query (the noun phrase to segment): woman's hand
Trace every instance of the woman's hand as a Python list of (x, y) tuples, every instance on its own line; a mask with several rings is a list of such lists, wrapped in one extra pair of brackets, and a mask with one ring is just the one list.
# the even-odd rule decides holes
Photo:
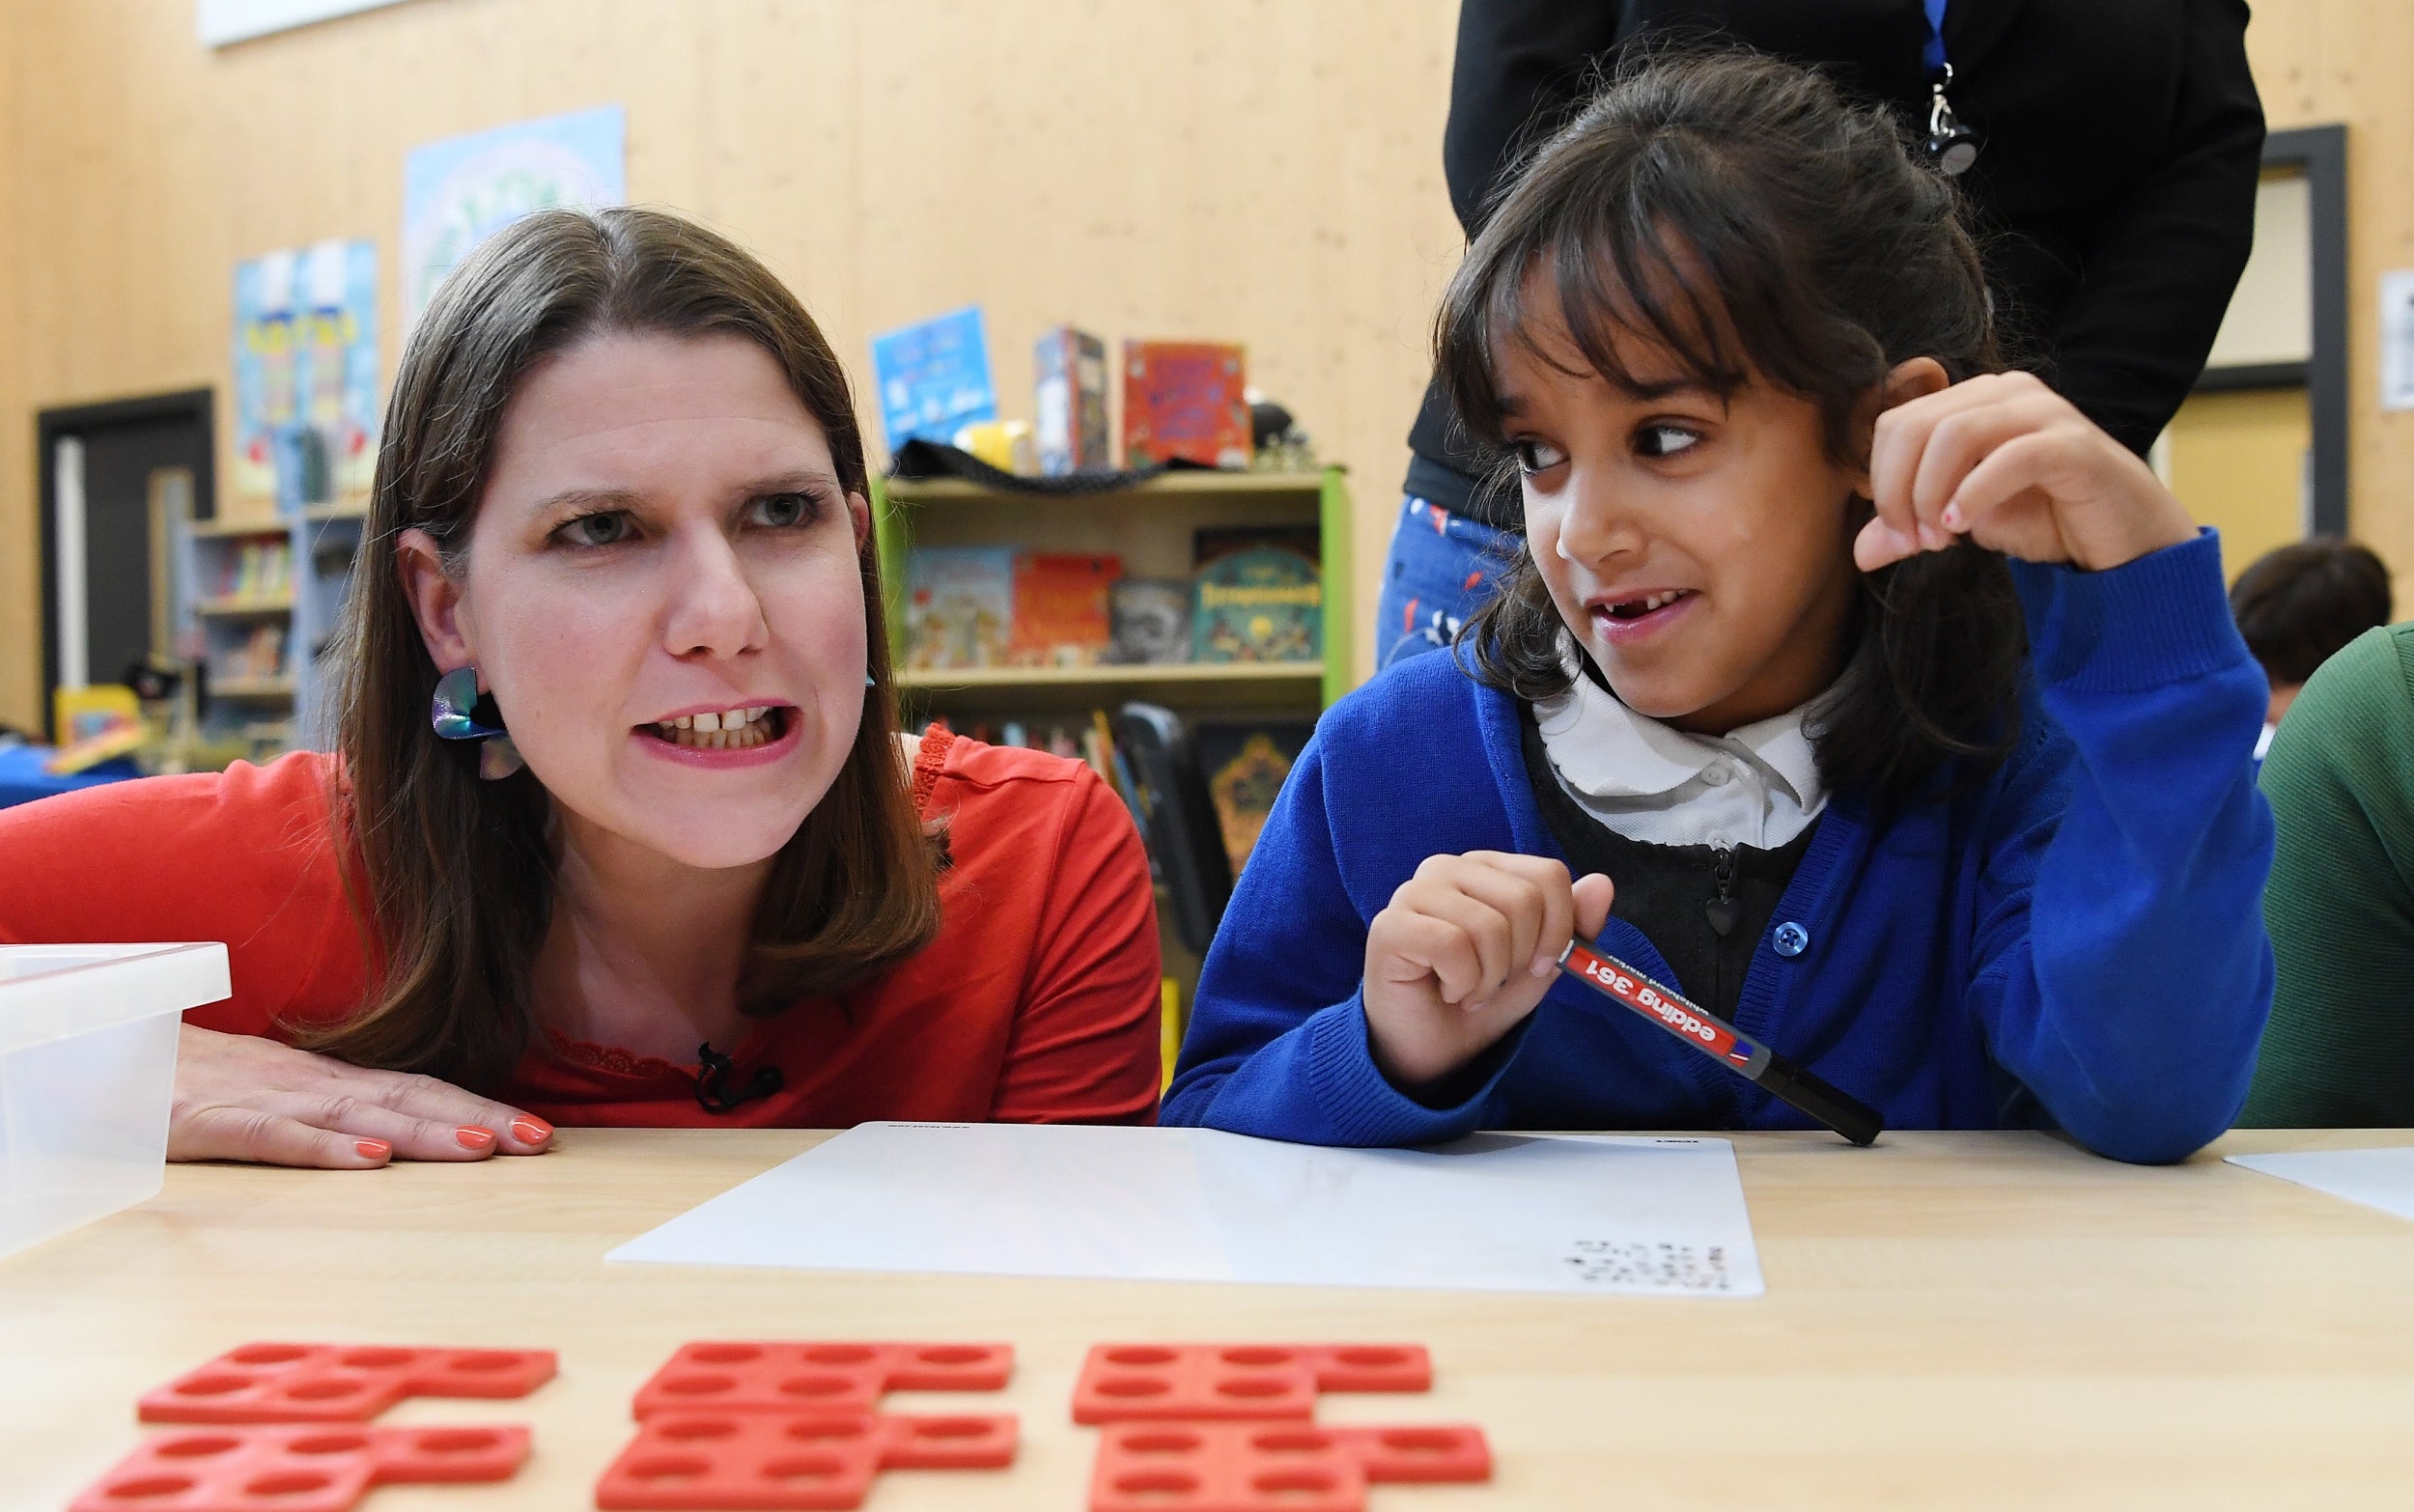
[(1963, 535), (1987, 547), (2031, 562), (2067, 562), (2087, 570), (2103, 571), (2196, 537), (2196, 523), (2147, 466), (2035, 377), (2021, 372), (1979, 376), (1884, 410), (1875, 419), (1869, 471), (1876, 517), (1862, 529), (1854, 546), (1858, 566), (1868, 572), (1925, 550), (1944, 549)]
[(534, 1154), (547, 1147), (554, 1132), (547, 1122), (429, 1077), (367, 1069), (255, 1036), (221, 1033), (184, 1023), (181, 1029), (167, 1152), (170, 1161), (229, 1160), (295, 1166), (360, 1168), (382, 1166), (394, 1158), (429, 1161), (477, 1161), (494, 1153)]
[(1557, 975), (1558, 957), (1575, 935), (1595, 936), (1607, 920), (1613, 890), (1609, 878), (1595, 874), (1572, 882), (1565, 865), (1555, 860), (1494, 851), (1428, 857), (1368, 927), (1362, 991), (1373, 1058), (1392, 1084), (1413, 1093), (1464, 1066), (1533, 1010)]

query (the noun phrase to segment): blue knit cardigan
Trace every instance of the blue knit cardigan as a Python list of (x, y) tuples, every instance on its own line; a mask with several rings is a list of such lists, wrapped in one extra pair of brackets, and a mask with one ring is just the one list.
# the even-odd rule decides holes
[[(2224, 1131), (2242, 1105), (2272, 994), (2273, 960), (2259, 903), (2273, 853), (2273, 823), (2252, 776), (2266, 686), (2228, 614), (2216, 539), (2209, 533), (2105, 573), (2013, 563), (2031, 639), (2032, 676), (2017, 750), (1979, 782), (1950, 770), (1881, 825), (1850, 792), (1835, 794), (1752, 959), (1735, 1015), (1737, 1026), (1882, 1112), (1893, 1129), (2061, 1128), (2097, 1152), (2129, 1162), (2175, 1162)], [(1389, 1084), (1371, 1059), (1360, 986), (1368, 923), (1426, 856), (1485, 849), (1563, 857), (1540, 816), (1523, 762), (1516, 702), (1473, 681), (1451, 654), (1399, 663), (1329, 710), (1273, 808), (1210, 952), (1163, 1120), (1317, 1144), (1379, 1145), (1440, 1142), (1478, 1129), (1782, 1129), (1807, 1127), (1800, 1114), (1636, 1017), (1562, 978), (1503, 1048), (1484, 1083), (1454, 1106), (1428, 1106)], [(1606, 948), (1669, 980), (1666, 960), (1628, 923), (1611, 920)]]

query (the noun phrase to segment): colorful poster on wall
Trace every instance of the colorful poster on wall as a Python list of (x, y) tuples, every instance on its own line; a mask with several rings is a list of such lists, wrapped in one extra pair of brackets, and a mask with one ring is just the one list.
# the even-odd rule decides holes
[(558, 206), (590, 207), (621, 204), (626, 201), (625, 110), (614, 105), (515, 124), (489, 131), (434, 142), (413, 150), (407, 157), (403, 243), (406, 323), (414, 321), (445, 275), (474, 246), (497, 229), (531, 211)]
[(284, 515), (311, 504), (366, 500), (374, 474), (379, 408), (376, 248), (372, 241), (327, 240), (304, 248), (277, 250), (237, 266), (233, 347), (236, 450), (231, 494), (239, 500), (269, 501)]

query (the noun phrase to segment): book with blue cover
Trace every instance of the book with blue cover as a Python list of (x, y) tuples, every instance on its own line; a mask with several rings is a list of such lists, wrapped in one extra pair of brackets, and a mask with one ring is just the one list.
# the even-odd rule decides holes
[(1007, 665), (1014, 630), (1015, 552), (1010, 546), (914, 547), (908, 559), (908, 667), (919, 669), (958, 669)]
[(871, 343), (875, 378), (886, 445), (892, 453), (909, 440), (918, 438), (949, 445), (962, 426), (997, 419), (996, 396), (987, 350), (982, 312), (977, 304), (876, 336)]

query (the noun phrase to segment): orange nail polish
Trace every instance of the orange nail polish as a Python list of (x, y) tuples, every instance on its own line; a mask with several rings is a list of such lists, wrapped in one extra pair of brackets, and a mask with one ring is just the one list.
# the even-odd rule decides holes
[(511, 1127), (514, 1137), (525, 1144), (541, 1144), (549, 1138), (553, 1132), (552, 1126), (539, 1119), (524, 1116), (514, 1120)]
[(391, 1146), (389, 1142), (380, 1139), (369, 1138), (356, 1139), (355, 1147), (358, 1154), (365, 1159), (381, 1160), (390, 1156)]
[(495, 1137), (491, 1131), (477, 1126), (463, 1126), (456, 1129), (456, 1136), (459, 1143), (471, 1150), (483, 1150), (492, 1146)]

